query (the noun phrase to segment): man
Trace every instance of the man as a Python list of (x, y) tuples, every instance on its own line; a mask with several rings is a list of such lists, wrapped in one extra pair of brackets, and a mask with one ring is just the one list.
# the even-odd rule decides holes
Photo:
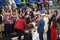
[(24, 31), (27, 30), (28, 30), (27, 24), (25, 20), (21, 14), (20, 17), (15, 23), (15, 24), (14, 28), (16, 33), (18, 37), (18, 40), (21, 40), (21, 36), (24, 35)]
[(42, 11), (42, 6), (43, 0), (35, 0), (35, 1), (37, 4), (38, 9), (41, 9)]
[(39, 35), (40, 40), (43, 40), (43, 36), (44, 28), (45, 23), (44, 20), (44, 15), (46, 14), (41, 14), (41, 18), (38, 23), (38, 28), (37, 28)]

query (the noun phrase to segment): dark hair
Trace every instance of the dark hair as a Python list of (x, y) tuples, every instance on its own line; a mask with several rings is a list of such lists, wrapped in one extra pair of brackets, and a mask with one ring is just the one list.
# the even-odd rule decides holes
[(54, 18), (52, 21), (55, 28), (57, 27), (57, 20)]
[(49, 13), (48, 9), (46, 14), (50, 14)]
[(58, 15), (58, 11), (53, 11), (56, 12), (56, 17)]
[(2, 14), (2, 10), (0, 10), (0, 14)]
[(60, 15), (58, 19), (57, 18), (57, 23), (59, 23), (60, 25)]
[(59, 12), (57, 11), (53, 11), (57, 13)]

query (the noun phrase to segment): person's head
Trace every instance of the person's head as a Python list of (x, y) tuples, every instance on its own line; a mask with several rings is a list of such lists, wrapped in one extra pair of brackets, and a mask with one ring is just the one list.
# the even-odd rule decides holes
[(44, 18), (45, 17), (45, 13), (43, 14), (41, 14), (41, 18)]
[(22, 8), (20, 8), (20, 12), (22, 12)]
[(2, 14), (2, 10), (0, 10), (0, 14)]
[(41, 9), (35, 8), (34, 11), (36, 11), (36, 12), (40, 10)]
[(47, 9), (45, 13), (48, 14), (49, 14), (49, 11)]
[(19, 14), (22, 14), (23, 13), (23, 9), (21, 8), (20, 7)]
[(34, 11), (38, 10), (36, 9), (35, 7)]
[(58, 11), (54, 11), (54, 16), (57, 16), (58, 15)]
[(19, 14), (20, 18), (24, 18), (24, 13), (23, 12), (19, 12), (21, 13)]
[(28, 7), (26, 10), (28, 12), (32, 11), (30, 10), (32, 9)]
[(25, 17), (23, 15), (19, 15), (21, 16), (19, 17), (24, 19)]
[(16, 10), (15, 6), (14, 8), (13, 6), (12, 10)]
[(12, 12), (11, 11), (7, 9), (5, 11), (8, 13)]

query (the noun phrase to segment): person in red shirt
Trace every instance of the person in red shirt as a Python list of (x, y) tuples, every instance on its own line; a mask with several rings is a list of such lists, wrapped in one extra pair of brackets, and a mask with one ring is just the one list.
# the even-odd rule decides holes
[(16, 33), (18, 37), (18, 40), (21, 40), (21, 36), (23, 35), (25, 30), (28, 30), (28, 26), (26, 22), (26, 21), (22, 15), (23, 14), (21, 14), (19, 19), (15, 22), (14, 28)]

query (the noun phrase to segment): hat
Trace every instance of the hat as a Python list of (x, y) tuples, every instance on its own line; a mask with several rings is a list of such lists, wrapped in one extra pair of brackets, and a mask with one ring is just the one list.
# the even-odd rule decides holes
[(40, 15), (44, 16), (46, 14), (44, 13)]

